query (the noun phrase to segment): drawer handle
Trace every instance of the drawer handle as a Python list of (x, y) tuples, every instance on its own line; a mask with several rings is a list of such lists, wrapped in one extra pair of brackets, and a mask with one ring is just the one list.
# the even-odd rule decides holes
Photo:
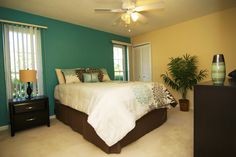
[(36, 119), (34, 118), (30, 118), (25, 120), (28, 122), (33, 121)]
[(34, 108), (30, 106), (31, 107), (26, 107), (27, 110), (30, 110)]

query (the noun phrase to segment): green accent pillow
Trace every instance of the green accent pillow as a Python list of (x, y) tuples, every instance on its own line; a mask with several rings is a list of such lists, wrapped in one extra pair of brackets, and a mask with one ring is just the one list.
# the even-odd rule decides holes
[(86, 73), (98, 73), (98, 79), (101, 83), (103, 79), (103, 73), (100, 69), (96, 68), (86, 68)]
[(75, 69), (63, 69), (61, 70), (64, 76), (66, 84), (67, 83), (77, 83), (81, 82), (79, 78), (77, 77)]
[(98, 75), (98, 73), (83, 73), (83, 76), (84, 82), (99, 82)]

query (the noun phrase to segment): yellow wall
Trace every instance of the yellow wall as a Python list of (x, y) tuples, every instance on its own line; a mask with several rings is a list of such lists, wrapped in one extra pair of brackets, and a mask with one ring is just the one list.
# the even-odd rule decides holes
[[(171, 26), (156, 30), (137, 36), (131, 38), (133, 44), (138, 44), (147, 42), (151, 42), (152, 52), (152, 63), (153, 81), (163, 81), (159, 76), (167, 71), (167, 66), (170, 57), (174, 57), (181, 56), (186, 53), (193, 55), (197, 55), (199, 60), (199, 69), (204, 69), (202, 68), (208, 69), (208, 78), (205, 80), (211, 80), (210, 71), (213, 55), (219, 53), (223, 53), (225, 57), (226, 67), (227, 73), (235, 69), (236, 69), (236, 8), (232, 8), (223, 11), (211, 14), (191, 20)], [(193, 99), (193, 92), (189, 92), (188, 97), (192, 105)], [(171, 91), (175, 96), (177, 100), (181, 96), (175, 92)]]

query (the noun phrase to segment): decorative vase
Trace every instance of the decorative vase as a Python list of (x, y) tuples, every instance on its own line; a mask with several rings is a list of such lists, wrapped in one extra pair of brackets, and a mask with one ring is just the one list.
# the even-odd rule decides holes
[(225, 62), (223, 54), (216, 54), (218, 55), (214, 55), (212, 63), (211, 73), (213, 84), (218, 85), (222, 85), (224, 83), (225, 79), (226, 72), (225, 68), (226, 70), (225, 66)]

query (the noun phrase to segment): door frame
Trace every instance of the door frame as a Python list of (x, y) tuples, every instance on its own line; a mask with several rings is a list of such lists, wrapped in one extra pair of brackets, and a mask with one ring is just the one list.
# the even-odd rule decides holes
[(146, 45), (150, 45), (150, 52), (151, 50), (150, 54), (151, 52), (150, 59), (150, 63), (151, 61), (150, 65), (150, 69), (151, 81), (153, 81), (153, 73), (152, 69), (153, 71), (152, 66), (152, 49), (151, 42), (143, 42), (145, 43), (140, 43), (132, 45), (132, 70), (133, 68), (132, 73), (132, 77), (134, 81), (135, 79), (135, 67), (134, 63), (135, 63), (134, 59), (134, 55), (135, 51), (134, 53), (134, 48), (137, 47)]

